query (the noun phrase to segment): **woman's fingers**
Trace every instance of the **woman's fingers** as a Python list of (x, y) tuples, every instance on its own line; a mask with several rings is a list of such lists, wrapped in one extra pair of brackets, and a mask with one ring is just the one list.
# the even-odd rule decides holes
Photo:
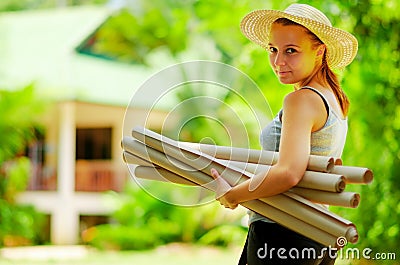
[(211, 170), (211, 174), (212, 176), (215, 180), (217, 184), (216, 192), (216, 196), (215, 197), (217, 200), (224, 196), (228, 191), (232, 189), (232, 188), (219, 174), (213, 167)]

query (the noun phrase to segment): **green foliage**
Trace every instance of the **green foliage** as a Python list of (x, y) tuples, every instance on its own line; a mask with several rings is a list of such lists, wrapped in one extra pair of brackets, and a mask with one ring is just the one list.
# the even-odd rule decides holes
[[(112, 193), (112, 197), (120, 204), (118, 209), (113, 215), (113, 223), (93, 227), (84, 232), (82, 237), (84, 242), (101, 249), (135, 250), (152, 248), (164, 244), (172, 242), (193, 242), (198, 241), (203, 244), (210, 244), (227, 245), (232, 242), (232, 239), (243, 241), (244, 233), (225, 233), (239, 230), (244, 231), (237, 227), (241, 217), (237, 215), (227, 217), (222, 213), (219, 205), (215, 203), (194, 207), (186, 207), (168, 204), (151, 195), (143, 189), (133, 185), (128, 185), (125, 192), (121, 194)], [(163, 192), (156, 187), (151, 185), (145, 189), (150, 190), (154, 193)], [(228, 229), (224, 225), (227, 221), (232, 222), (233, 226)], [(175, 195), (169, 192), (170, 197)]]
[(2, 0), (0, 3), (0, 12), (9, 11), (32, 10), (36, 9), (40, 9), (53, 8), (59, 6), (71, 6), (89, 4), (105, 4), (109, 0), (51, 0)]
[(15, 245), (24, 244), (22, 245), (31, 244), (42, 243), (43, 239), (41, 231), (44, 229), (44, 215), (39, 213), (31, 206), (26, 206), (11, 204), (7, 201), (3, 199), (0, 199), (0, 246), (4, 245)]
[[(335, 208), (336, 212), (353, 221), (357, 226), (360, 233), (360, 247), (366, 246), (376, 251), (395, 251), (399, 248), (400, 236), (400, 187), (399, 183), (400, 153), (399, 145), (400, 131), (400, 90), (399, 86), (400, 70), (399, 11), (399, 1), (365, 0), (330, 0), (324, 1), (310, 0), (306, 2), (322, 10), (330, 18), (334, 25), (352, 32), (359, 39), (359, 52), (354, 62), (344, 71), (342, 84), (351, 101), (349, 120), (349, 133), (343, 157), (345, 165), (363, 166), (371, 168), (376, 175), (373, 184), (361, 187), (355, 186), (349, 189), (360, 191), (362, 200), (358, 209)], [(240, 19), (251, 10), (261, 8), (283, 9), (295, 1), (289, 0), (260, 1), (241, 0), (159, 1), (149, 1), (141, 0), (132, 8), (133, 13), (125, 11), (113, 18), (101, 34), (101, 41), (96, 49), (110, 50), (122, 57), (127, 55), (139, 62), (146, 62), (145, 54), (152, 50), (167, 46), (172, 54), (178, 54), (189, 44), (188, 39), (194, 35), (203, 35), (215, 39), (215, 45), (222, 55), (222, 61), (236, 67), (248, 75), (256, 82), (269, 102), (272, 112), (276, 114), (281, 106), (282, 98), (292, 88), (279, 84), (269, 66), (267, 53), (243, 37), (240, 32), (239, 25)], [(197, 141), (211, 136), (224, 145), (224, 134), (215, 128), (215, 124), (200, 119), (195, 123), (188, 125), (184, 133), (187, 140)], [(120, 222), (135, 222), (130, 219), (129, 206), (115, 217)], [(136, 219), (148, 220), (149, 211), (136, 205), (135, 216), (140, 212), (148, 214)], [(251, 131), (251, 147), (257, 147), (258, 131)], [(228, 95), (225, 99), (230, 105), (241, 106), (241, 102)], [(188, 90), (186, 94), (179, 95), (181, 100), (192, 97), (196, 92)], [(153, 207), (152, 211), (159, 212), (165, 205), (146, 203)], [(222, 110), (216, 109), (222, 120), (229, 120)], [(121, 41), (114, 46), (106, 41), (113, 38)], [(258, 106), (259, 98), (250, 97), (253, 105)], [(168, 211), (175, 212), (179, 217), (179, 211), (173, 207)], [(192, 217), (185, 220), (194, 220), (199, 217), (192, 213)], [(12, 141), (15, 145), (14, 149), (18, 149), (18, 141)], [(188, 222), (181, 221), (179, 225), (185, 226)], [(262, 110), (268, 117), (270, 110)], [(247, 92), (244, 87), (241, 92), (245, 96)], [(194, 238), (193, 232), (186, 238)], [(193, 105), (194, 109), (203, 107)], [(255, 129), (249, 124), (250, 131)]]
[(351, 102), (349, 126), (349, 133), (343, 158), (346, 164), (370, 167), (374, 173), (375, 177), (374, 184), (359, 188), (361, 195), (361, 204), (357, 210), (341, 210), (342, 214), (355, 222), (358, 228), (360, 235), (359, 247), (369, 247), (376, 251), (398, 251), (400, 239), (400, 210), (399, 206), (400, 190), (398, 185), (400, 162), (400, 151), (398, 141), (400, 134), (399, 118), (400, 94), (399, 54), (400, 43), (399, 35), (394, 33), (399, 31), (399, 14), (390, 10), (399, 6), (397, 1), (358, 1), (354, 3), (345, 5), (343, 2), (341, 7), (351, 14), (354, 25), (353, 31), (359, 41), (359, 52), (355, 62), (348, 69), (344, 76), (343, 85), (347, 90)]
[(241, 245), (246, 237), (247, 232), (246, 228), (240, 226), (228, 225), (221, 225), (215, 228), (214, 228), (209, 231), (199, 239), (199, 244), (210, 245), (224, 246), (235, 245)]
[[(369, 247), (376, 251), (397, 251), (400, 240), (400, 209), (399, 205), (400, 193), (399, 184), (400, 152), (398, 140), (400, 136), (400, 86), (399, 59), (400, 54), (399, 27), (399, 13), (390, 11), (398, 9), (399, 1), (308, 1), (308, 3), (322, 10), (332, 21), (334, 25), (353, 32), (359, 41), (359, 51), (355, 60), (343, 74), (343, 86), (351, 101), (348, 138), (343, 156), (345, 165), (363, 166), (371, 168), (376, 175), (373, 185), (349, 188), (361, 192), (362, 202), (358, 209), (335, 209), (338, 213), (351, 220), (357, 225), (360, 235), (359, 247)], [(267, 98), (274, 113), (279, 110), (283, 96), (288, 90), (278, 83), (273, 73), (269, 70), (267, 53), (252, 43), (240, 41), (238, 25), (236, 33), (223, 34), (219, 29), (230, 22), (217, 20), (229, 13), (230, 21), (239, 21), (241, 7), (236, 9), (236, 1), (223, 1), (218, 5), (225, 6), (217, 9), (202, 7), (210, 13), (203, 16), (205, 26), (217, 43), (217, 47), (226, 47), (224, 43), (231, 43), (233, 47), (224, 49), (226, 62), (236, 66), (255, 80)], [(272, 7), (282, 9), (289, 5), (292, 1), (272, 1)], [(269, 8), (268, 3), (263, 3), (265, 8)]]
[(82, 47), (77, 49), (81, 52), (88, 53), (107, 58), (129, 63), (135, 63), (146, 64), (146, 58), (149, 53), (158, 48), (165, 47), (174, 55), (182, 51), (186, 48), (189, 14), (182, 11), (180, 1), (177, 1), (173, 8), (168, 7), (166, 1), (152, 1), (150, 5), (148, 1), (143, 1), (132, 11), (127, 8), (121, 10), (103, 23), (90, 39), (88, 43), (84, 43)]
[(43, 102), (36, 99), (33, 86), (28, 86), (20, 90), (12, 91), (0, 90), (0, 111), (1, 115), (0, 122), (0, 207), (0, 246), (11, 237), (17, 236), (27, 241), (23, 244), (39, 242), (43, 222), (43, 217), (39, 214), (30, 206), (19, 206), (15, 204), (15, 200), (17, 193), (26, 189), (30, 172), (30, 160), (22, 155), (26, 146), (35, 136), (34, 131), (37, 115), (43, 111), (44, 107)]
[[(311, 0), (306, 2), (323, 11), (336, 26), (352, 32), (359, 39), (359, 52), (354, 62), (342, 73), (343, 79), (342, 84), (351, 101), (349, 120), (349, 133), (343, 157), (345, 165), (370, 167), (376, 175), (373, 185), (353, 188), (360, 191), (362, 200), (358, 209), (335, 209), (338, 213), (351, 220), (357, 225), (360, 235), (360, 247), (369, 247), (377, 251), (397, 251), (400, 240), (400, 209), (399, 205), (400, 193), (399, 180), (400, 156), (399, 142), (400, 132), (400, 90), (399, 86), (400, 70), (399, 12), (392, 12), (399, 9), (399, 1), (359, 0), (352, 1), (334, 0), (323, 1)], [(252, 78), (258, 85), (269, 102), (272, 112), (277, 113), (282, 103), (283, 96), (290, 91), (290, 87), (279, 84), (269, 66), (267, 53), (243, 37), (239, 29), (239, 21), (250, 10), (258, 8), (268, 8), (283, 9), (295, 1), (236, 1), (224, 0), (216, 1), (194, 1), (193, 7), (182, 10), (191, 16), (189, 21), (192, 26), (188, 32), (188, 38), (193, 34), (211, 36), (222, 55), (222, 61), (237, 67)], [(224, 145), (223, 133), (219, 131), (213, 123), (198, 118), (196, 122), (187, 126), (182, 134), (187, 140), (198, 141), (211, 136)], [(258, 131), (251, 131), (252, 147), (257, 147)], [(244, 104), (227, 95), (225, 101), (234, 106)], [(178, 95), (181, 101), (197, 94), (188, 89), (186, 94)], [(177, 5), (176, 1), (170, 1), (167, 8), (159, 11), (167, 13)], [(229, 120), (221, 110), (215, 109), (221, 120)], [(251, 104), (257, 106), (260, 99), (253, 97)], [(263, 110), (267, 117), (270, 110)], [(245, 87), (241, 92), (246, 95)], [(193, 105), (193, 109), (202, 107)], [(250, 131), (255, 129), (250, 126)]]
[(28, 158), (24, 157), (20, 157), (10, 161), (4, 162), (2, 165), (2, 169), (4, 173), (2, 181), (0, 181), (1, 186), (0, 187), (0, 194), (2, 198), (10, 203), (14, 203), (14, 200), (18, 192), (24, 191), (26, 189), (30, 172), (30, 162)]
[(84, 237), (87, 243), (91, 244), (90, 245), (102, 250), (129, 250), (133, 249), (136, 250), (140, 250), (152, 248), (164, 242), (163, 240), (158, 238), (158, 233), (154, 233), (154, 231), (149, 229), (140, 228), (124, 226), (120, 225), (110, 225), (106, 224), (90, 228), (84, 233)]
[(34, 126), (37, 122), (38, 114), (43, 112), (45, 107), (45, 103), (35, 98), (35, 93), (33, 85), (30, 85), (22, 89), (14, 91), (0, 90), (0, 111), (1, 115), (0, 122), (0, 146), (3, 146), (0, 150), (0, 163), (13, 158), (18, 154), (23, 151), (27, 143), (34, 138)]

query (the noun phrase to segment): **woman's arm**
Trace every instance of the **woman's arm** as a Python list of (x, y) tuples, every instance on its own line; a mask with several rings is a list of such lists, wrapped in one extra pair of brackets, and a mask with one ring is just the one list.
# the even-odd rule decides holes
[[(310, 152), (310, 144), (311, 132), (317, 130), (323, 126), (327, 117), (325, 107), (319, 96), (314, 92), (307, 90), (299, 90), (288, 94), (285, 98), (283, 107), (282, 128), (279, 155), (279, 159), (275, 165), (271, 166), (268, 172), (256, 175), (252, 178), (234, 187), (217, 199), (227, 208), (236, 208), (239, 203), (246, 201), (275, 195), (287, 191), (298, 183), (304, 174), (307, 166)], [(212, 174), (215, 179), (220, 175), (213, 169)]]

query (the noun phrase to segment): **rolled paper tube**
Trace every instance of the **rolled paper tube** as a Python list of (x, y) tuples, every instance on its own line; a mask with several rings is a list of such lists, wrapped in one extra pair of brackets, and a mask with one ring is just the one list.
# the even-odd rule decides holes
[(135, 176), (142, 179), (153, 180), (167, 182), (171, 182), (177, 184), (181, 184), (193, 186), (197, 186), (197, 184), (184, 178), (183, 178), (176, 174), (163, 168), (157, 167), (158, 168), (146, 166), (138, 166), (134, 168), (134, 172)]
[[(350, 192), (334, 193), (336, 192), (329, 192), (305, 188), (295, 187), (290, 190), (291, 191), (315, 203), (346, 207), (352, 208), (356, 208), (359, 204), (360, 200), (360, 196), (358, 193)], [(165, 169), (158, 167), (142, 165), (136, 167), (134, 171), (135, 176), (139, 176), (143, 179), (154, 180), (189, 185), (195, 185), (193, 182), (185, 180), (179, 182), (183, 179), (179, 176)], [(142, 163), (143, 159), (137, 158), (137, 160), (142, 160), (138, 162), (143, 164), (154, 165), (148, 162)], [(129, 153), (127, 153), (132, 157), (137, 157)], [(136, 160), (133, 160), (133, 162), (137, 162)], [(132, 163), (137, 165), (138, 163)]]
[(299, 200), (300, 198), (295, 198), (292, 196), (297, 194), (284, 193), (266, 198), (259, 199), (262, 201), (276, 208), (278, 208), (285, 212), (294, 216), (307, 223), (312, 224), (321, 229), (329, 232), (338, 237), (342, 236), (346, 236), (347, 240), (352, 243), (357, 243), (358, 237), (348, 237), (345, 235), (349, 235), (349, 231), (355, 226), (350, 222), (341, 218), (330, 212), (326, 209), (320, 206), (314, 204), (312, 205), (304, 199), (304, 201)]
[(332, 157), (319, 156), (313, 155), (309, 155), (309, 160), (308, 164), (307, 169), (312, 171), (329, 172), (334, 165), (334, 158)]
[(239, 161), (226, 160), (222, 159), (217, 159), (217, 161), (224, 164), (229, 166), (233, 166), (244, 170), (253, 174), (262, 173), (267, 173), (269, 170), (271, 166), (271, 165), (262, 164), (254, 163)]
[(344, 207), (355, 208), (359, 205), (360, 199), (360, 194), (353, 192), (345, 192), (339, 193), (322, 191), (297, 187), (293, 187), (291, 191), (315, 203), (326, 204), (334, 206), (340, 206)]
[(373, 174), (371, 170), (367, 168), (348, 166), (339, 166), (337, 165), (333, 167), (331, 172), (336, 174), (340, 174), (344, 176), (345, 176), (345, 182), (347, 183), (360, 184), (368, 184), (372, 182), (373, 180)]
[[(301, 180), (297, 185), (299, 187), (334, 192), (342, 192), (345, 188), (346, 184), (345, 177), (336, 174), (320, 172), (311, 171), (307, 170)], [(265, 173), (269, 171), (270, 165), (263, 165), (259, 164), (242, 162), (238, 161), (218, 160), (218, 161), (227, 165), (231, 165), (247, 171), (254, 174), (265, 172)]]
[(258, 200), (253, 200), (241, 203), (241, 205), (270, 219), (291, 230), (309, 238), (325, 246), (329, 246), (341, 248), (342, 246), (337, 246), (337, 237), (336, 237), (329, 233), (320, 229), (319, 229), (312, 225), (304, 222), (296, 218), (291, 215), (284, 212), (277, 208), (271, 206)]
[[(268, 151), (264, 150), (249, 149), (236, 147), (221, 146), (205, 144), (201, 144), (184, 142), (179, 142), (179, 145), (187, 146), (191, 148), (202, 152), (219, 159), (238, 161), (270, 165), (276, 164), (279, 158), (279, 152)], [(324, 172), (329, 172), (334, 165), (334, 158), (332, 157), (310, 155), (308, 164), (307, 168), (308, 170)]]
[(180, 161), (172, 157), (167, 157), (165, 154), (147, 146), (140, 142), (129, 137), (124, 137), (122, 141), (124, 147), (126, 151), (136, 156), (141, 157), (149, 162), (159, 166), (181, 176), (187, 174), (189, 171), (192, 178), (188, 180), (197, 183), (208, 183), (212, 181), (211, 177), (198, 170), (195, 169), (184, 164)]
[[(292, 230), (309, 238), (326, 246), (334, 246), (336, 243), (337, 237), (310, 224), (304, 222), (296, 218), (291, 215), (269, 205), (258, 200), (253, 200), (241, 203), (241, 205), (266, 217), (281, 224), (282, 225)], [(199, 185), (215, 191), (215, 187), (206, 184), (212, 182), (212, 178), (208, 175), (199, 171), (190, 171), (179, 168), (173, 168), (175, 163), (171, 163), (165, 155), (153, 149), (145, 147), (135, 140), (128, 144), (136, 154), (142, 153), (144, 155), (157, 162), (161, 167), (162, 165), (169, 167), (173, 170), (182, 174), (183, 178), (187, 180), (191, 179)], [(147, 178), (145, 171), (141, 170), (134, 172), (138, 178)], [(178, 182), (176, 183), (181, 183), (183, 180), (178, 180), (179, 174), (170, 172), (169, 174), (173, 174), (177, 177), (172, 178)], [(136, 168), (141, 168), (140, 166)]]
[(345, 237), (346, 239), (351, 238), (352, 240), (353, 241), (349, 241), (355, 243), (358, 241), (359, 236), (357, 231), (355, 227), (351, 227), (346, 233)]
[(185, 142), (177, 142), (181, 146), (187, 146), (195, 150), (197, 150), (214, 157), (218, 159), (237, 161), (257, 163), (263, 163), (267, 165), (275, 164), (278, 160), (279, 153), (277, 152), (256, 150), (236, 147), (222, 146), (206, 144)]
[(307, 188), (311, 189), (315, 189), (334, 192), (342, 192), (345, 188), (346, 184), (345, 181), (345, 177), (335, 174), (327, 173), (323, 173), (311, 171), (307, 171), (304, 175), (302, 179), (297, 185), (299, 187)]
[(147, 161), (132, 154), (128, 152), (124, 151), (123, 154), (123, 158), (124, 162), (125, 162), (129, 164), (139, 165), (144, 166), (155, 166), (152, 163)]
[[(238, 181), (242, 182), (249, 178), (251, 174), (245, 171), (231, 167), (227, 167), (217, 162), (214, 158), (196, 151), (185, 148), (180, 148), (170, 139), (143, 128), (137, 128), (131, 133), (135, 138), (145, 143), (149, 146), (154, 148), (189, 165), (208, 174), (212, 168), (216, 168), (226, 180), (232, 186), (236, 185)], [(285, 212), (290, 214), (303, 221), (313, 225), (325, 231), (329, 231), (337, 237), (345, 235), (350, 228), (355, 226), (352, 223), (330, 212), (325, 209), (319, 208), (314, 204), (301, 198), (290, 198), (283, 194), (272, 196), (261, 200)], [(346, 238), (350, 243), (355, 243), (355, 238)]]
[(334, 161), (334, 165), (342, 165), (343, 163), (343, 162), (341, 158), (335, 158)]
[[(297, 187), (301, 187), (311, 189), (321, 190), (322, 191), (339, 192), (343, 191), (345, 187), (345, 181), (343, 177), (321, 172), (309, 172), (307, 171), (302, 179), (298, 184)], [(267, 165), (241, 162), (239, 161), (230, 161), (226, 160), (218, 159), (219, 162), (238, 167), (252, 173), (267, 172), (271, 166)], [(130, 164), (134, 164), (146, 166), (153, 166), (153, 164), (143, 159), (133, 155), (128, 152), (123, 152), (124, 161)]]
[[(300, 202), (311, 207), (332, 218), (331, 221), (336, 223), (338, 225), (346, 225), (347, 229), (346, 230), (345, 236), (349, 243), (356, 243), (358, 240), (358, 233), (354, 224), (350, 221), (338, 215), (331, 212), (325, 207), (321, 205), (317, 204), (314, 204), (310, 202), (306, 199), (296, 194), (291, 193), (287, 191), (284, 195)], [(334, 230), (330, 231), (334, 233)], [(316, 221), (316, 218), (315, 220), (312, 221)]]
[[(190, 171), (183, 172), (186, 176), (186, 177), (178, 175), (167, 170), (162, 168), (158, 168), (142, 166), (136, 167), (134, 173), (137, 178), (145, 179), (163, 181), (168, 181), (179, 184), (192, 185), (198, 185), (193, 182), (187, 179), (187, 175), (190, 175)], [(306, 228), (305, 224), (309, 226), (307, 223), (300, 223), (299, 224), (300, 220), (288, 214), (283, 215), (282, 211), (275, 212), (273, 215), (271, 211), (275, 210), (277, 209), (267, 204), (265, 204), (263, 208), (256, 209), (252, 208), (253, 210), (277, 222), (282, 224), (283, 218), (291, 223), (290, 227), (298, 227), (308, 232), (309, 234), (309, 228)], [(319, 229), (316, 231), (312, 232), (312, 236), (319, 236), (316, 238), (321, 238), (325, 243), (323, 244), (329, 244), (333, 246), (332, 241), (335, 237), (330, 234), (326, 233)], [(348, 237), (352, 237), (357, 236), (350, 228), (346, 233)], [(265, 212), (270, 213), (266, 216)], [(308, 189), (302, 189), (308, 191)], [(311, 239), (315, 240), (314, 237)], [(243, 203), (242, 205), (246, 207)], [(327, 239), (322, 239), (325, 237)]]

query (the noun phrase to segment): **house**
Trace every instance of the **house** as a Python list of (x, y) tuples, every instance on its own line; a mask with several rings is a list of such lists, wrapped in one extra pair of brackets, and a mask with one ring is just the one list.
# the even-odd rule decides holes
[[(158, 131), (166, 114), (165, 109), (174, 104), (174, 100), (164, 101), (165, 105), (153, 110), (149, 118), (145, 106), (151, 104), (145, 95), (140, 95), (136, 105), (129, 108), (129, 120), (124, 120), (130, 100), (136, 89), (150, 76), (164, 67), (176, 63), (176, 59), (161, 50), (155, 51), (157, 59), (149, 66), (122, 63), (115, 61), (96, 58), (76, 52), (76, 47), (102, 23), (113, 11), (103, 7), (84, 6), (49, 10), (27, 11), (0, 14), (0, 61), (0, 87), (13, 89), (34, 82), (40, 95), (51, 99), (53, 103), (42, 119), (44, 133), (41, 138), (31, 149), (31, 156), (34, 167), (28, 189), (17, 198), (20, 204), (32, 204), (40, 211), (48, 215), (50, 240), (54, 244), (79, 244), (81, 230), (90, 225), (107, 221), (107, 217), (113, 210), (113, 206), (104, 201), (103, 192), (108, 190), (121, 191), (130, 176), (122, 159), (120, 143), (124, 128), (143, 123), (146, 117), (146, 126)], [(197, 52), (202, 49), (196, 47), (186, 53), (186, 59), (208, 58), (193, 55), (193, 50)], [(210, 49), (206, 47), (206, 53), (210, 55)]]

